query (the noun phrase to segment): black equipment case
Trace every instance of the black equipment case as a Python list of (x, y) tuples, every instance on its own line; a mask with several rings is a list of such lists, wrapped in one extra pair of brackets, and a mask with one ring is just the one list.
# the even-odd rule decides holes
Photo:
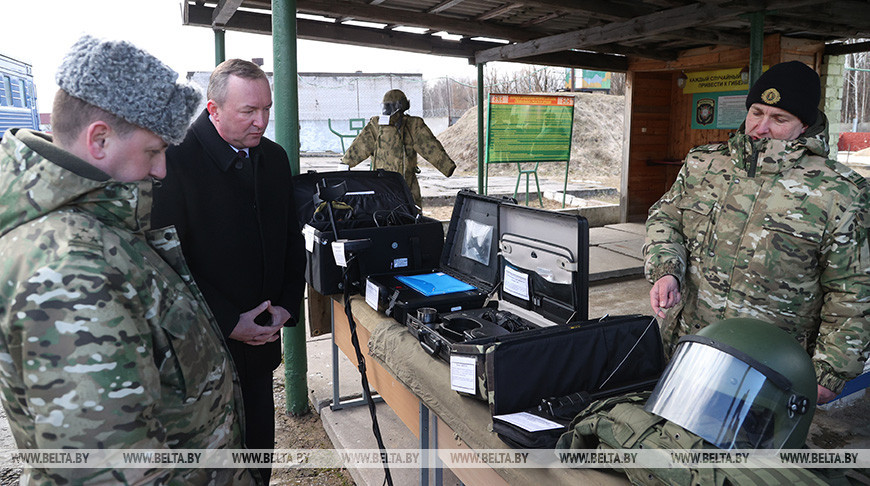
[[(477, 290), (427, 297), (402, 285), (395, 274), (369, 276), (366, 287), (367, 302), (374, 308), (369, 292), (377, 292), (379, 310), (384, 310), (406, 325), (427, 352), (449, 362), (454, 345), (483, 340), (510, 333), (520, 333), (545, 326), (586, 320), (588, 310), (588, 223), (582, 216), (535, 209), (461, 190), (457, 199), (442, 257), (442, 271), (476, 286)], [(499, 288), (501, 300), (514, 307), (514, 313), (498, 306), (499, 302), (491, 302), (483, 309), (487, 291)]]
[[(452, 388), (457, 389), (456, 380), (466, 380), (460, 387), (469, 392), (468, 386), (476, 388), (475, 395), (488, 401), (493, 418), (493, 430), (509, 445), (525, 448), (552, 448), (575, 415), (595, 400), (626, 393), (653, 389), (666, 365), (658, 324), (654, 317), (633, 315), (605, 317), (597, 321), (578, 322), (567, 326), (553, 326), (517, 334), (511, 334), (454, 345), (451, 366)], [(539, 426), (542, 420), (551, 422), (550, 428), (528, 427), (529, 421)], [(471, 366), (475, 366), (473, 373), (475, 383), (471, 382)], [(456, 362), (466, 370), (456, 370)]]
[(403, 284), (396, 277), (414, 274), (404, 271), (369, 275), (363, 292), (370, 306), (405, 324), (407, 314), (413, 314), (420, 307), (434, 308), (439, 312), (481, 308), (498, 283), (498, 217), (500, 203), (516, 201), (512, 199), (480, 195), (470, 190), (461, 190), (457, 195), (439, 263), (427, 269), (419, 267), (417, 274), (441, 272), (472, 285), (476, 289), (439, 295), (425, 296)]
[[(372, 245), (358, 257), (358, 264), (350, 266), (348, 271), (360, 273), (351, 277), (352, 286), (369, 274), (401, 270), (412, 271), (416, 269), (435, 267), (439, 262), (444, 239), (443, 227), (440, 221), (422, 215), (415, 204), (409, 188), (401, 174), (380, 169), (375, 171), (310, 172), (294, 176), (295, 200), (300, 222), (303, 226), (307, 257), (306, 280), (319, 293), (328, 295), (342, 292), (342, 267), (337, 266), (330, 243), (336, 240), (336, 230), (340, 239), (369, 239)], [(319, 197), (318, 184), (327, 187), (337, 187), (344, 183), (344, 194), (336, 198), (332, 208), (335, 221), (335, 231)]]

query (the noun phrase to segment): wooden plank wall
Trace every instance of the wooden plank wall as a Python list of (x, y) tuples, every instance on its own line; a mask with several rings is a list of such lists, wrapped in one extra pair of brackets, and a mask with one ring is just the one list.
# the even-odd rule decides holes
[(634, 74), (631, 87), (632, 97), (629, 145), (627, 199), (628, 208), (627, 212), (629, 221), (645, 219), (647, 210), (666, 190), (662, 167), (649, 162), (668, 158), (668, 142), (670, 138), (671, 91), (672, 74), (667, 72), (643, 72)]

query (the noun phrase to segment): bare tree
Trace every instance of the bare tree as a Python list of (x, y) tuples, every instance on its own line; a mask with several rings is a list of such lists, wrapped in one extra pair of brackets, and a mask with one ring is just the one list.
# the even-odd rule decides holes
[[(566, 87), (566, 76), (565, 68), (526, 65), (515, 71), (492, 69), (486, 69), (484, 73), (484, 99), (488, 98), (489, 93), (523, 94), (560, 91)], [(477, 90), (476, 81), (444, 77), (428, 81), (424, 89), (423, 108), (427, 116), (447, 116), (454, 120), (477, 103)], [(611, 94), (623, 95), (625, 90), (625, 75), (621, 73), (612, 73), (611, 82)]]
[(625, 94), (625, 73), (621, 73), (613, 72), (611, 75), (610, 94), (620, 96)]
[[(867, 52), (860, 52), (846, 55), (844, 61), (844, 71), (843, 75), (844, 81), (842, 106), (841, 111), (841, 123), (851, 123), (854, 119), (859, 123), (870, 121), (870, 107), (867, 93), (870, 88), (870, 57)], [(846, 43), (862, 42), (867, 39), (852, 39)]]

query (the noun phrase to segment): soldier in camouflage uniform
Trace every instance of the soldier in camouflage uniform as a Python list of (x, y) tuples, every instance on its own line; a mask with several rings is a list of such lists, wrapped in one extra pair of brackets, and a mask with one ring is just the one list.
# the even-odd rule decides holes
[(342, 162), (352, 168), (370, 156), (373, 168), (397, 172), (403, 175), (410, 188), (416, 204), (422, 208), (422, 197), (416, 175), (420, 171), (417, 165), (417, 153), (447, 177), (451, 177), (457, 165), (448, 155), (441, 144), (426, 125), (422, 118), (403, 114), (411, 106), (403, 91), (392, 89), (385, 94), (383, 100), (383, 116), (372, 117), (364, 129), (354, 140), (342, 158)]
[[(57, 74), (58, 90), (52, 115), (54, 137), (25, 129), (9, 129), (0, 143), (0, 354), (0, 392), (14, 438), (20, 449), (195, 449), (242, 448), (241, 401), (233, 366), (210, 312), (186, 268), (174, 230), (149, 231), (151, 178), (164, 176), (166, 143), (179, 143), (201, 96), (193, 87), (177, 83), (177, 74), (152, 56), (125, 42), (102, 41), (86, 36), (74, 45)], [(248, 469), (164, 468), (108, 469), (97, 466), (87, 469), (25, 467), (21, 484), (97, 483), (252, 484), (256, 480)]]
[(666, 347), (671, 349), (679, 336), (694, 332), (710, 323), (729, 317), (751, 317), (772, 322), (789, 331), (812, 355), (818, 379), (819, 403), (827, 402), (843, 389), (844, 383), (862, 372), (870, 338), (870, 251), (867, 244), (870, 221), (870, 195), (867, 182), (852, 170), (828, 158), (827, 121), (819, 110), (820, 88), (818, 75), (800, 62), (774, 65), (751, 87), (746, 103), (749, 110), (744, 126), (726, 143), (707, 145), (691, 150), (672, 188), (650, 208), (645, 248), (645, 275), (654, 285), (649, 295), (653, 309), (661, 318)]

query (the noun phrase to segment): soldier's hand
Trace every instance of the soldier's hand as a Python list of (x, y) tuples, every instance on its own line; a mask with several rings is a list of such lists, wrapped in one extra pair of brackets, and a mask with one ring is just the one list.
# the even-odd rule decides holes
[(679, 283), (676, 277), (670, 274), (662, 277), (655, 282), (650, 292), (650, 303), (655, 315), (664, 319), (666, 310), (674, 306), (680, 302), (681, 296), (679, 289)]
[[(281, 315), (279, 309), (286, 313), (287, 311), (279, 307), (273, 307), (269, 301), (265, 301), (253, 309), (241, 314), (237, 324), (229, 336), (229, 338), (252, 345), (260, 345), (277, 340), (280, 336), (279, 332), (283, 326), (283, 322), (279, 316), (276, 320), (276, 315)], [(259, 325), (253, 320), (264, 311), (267, 311), (271, 317), (269, 325)]]

